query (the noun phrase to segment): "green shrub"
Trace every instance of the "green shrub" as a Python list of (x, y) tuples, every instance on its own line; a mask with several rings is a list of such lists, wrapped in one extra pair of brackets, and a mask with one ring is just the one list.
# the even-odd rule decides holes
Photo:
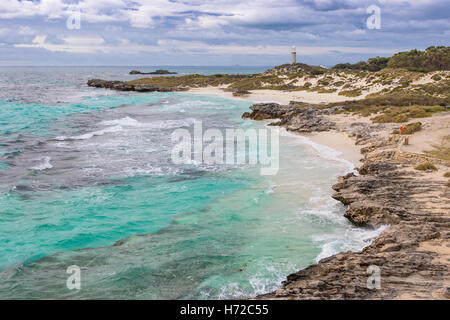
[(426, 163), (423, 163), (414, 167), (414, 169), (422, 171), (429, 171), (427, 170), (437, 171), (437, 169), (433, 164), (429, 162), (424, 162)]
[(381, 57), (377, 57), (373, 58), (369, 58), (367, 62), (361, 61), (355, 64), (345, 63), (338, 64), (333, 67), (334, 69), (343, 70), (357, 70), (370, 71), (375, 72), (383, 69), (387, 67), (389, 60), (389, 58)]
[(311, 71), (311, 75), (315, 76), (324, 74), (325, 72), (325, 71), (317, 69)]
[(362, 94), (361, 90), (357, 89), (353, 89), (355, 90), (347, 90), (341, 91), (340, 90), (339, 95), (349, 97), (357, 97), (361, 95)]
[(450, 178), (450, 171), (449, 171), (445, 173), (444, 174), (443, 176), (447, 178)]
[(440, 81), (442, 78), (437, 74), (434, 75), (430, 78), (435, 81)]
[(424, 51), (417, 50), (413, 50), (406, 52), (402, 52), (398, 53), (391, 57), (387, 65), (388, 67), (395, 68), (405, 68), (412, 71), (425, 72), (443, 70), (450, 70), (450, 47), (443, 46), (435, 47), (433, 46), (428, 48)]
[(412, 134), (421, 130), (422, 128), (422, 123), (420, 122), (415, 122), (406, 125), (404, 130), (403, 133), (406, 134)]
[(314, 90), (319, 93), (333, 93), (337, 91), (337, 89), (328, 89), (322, 88), (318, 88)]

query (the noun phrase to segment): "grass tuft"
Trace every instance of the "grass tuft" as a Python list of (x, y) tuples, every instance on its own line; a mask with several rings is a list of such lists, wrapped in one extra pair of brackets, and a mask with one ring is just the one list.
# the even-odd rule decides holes
[(341, 96), (350, 97), (357, 97), (362, 95), (362, 94), (361, 90), (357, 89), (353, 89), (355, 90), (346, 90), (339, 92), (340, 97)]
[(437, 171), (437, 168), (433, 164), (429, 162), (424, 162), (426, 163), (423, 163), (414, 167), (414, 169), (422, 171), (429, 171), (427, 170)]

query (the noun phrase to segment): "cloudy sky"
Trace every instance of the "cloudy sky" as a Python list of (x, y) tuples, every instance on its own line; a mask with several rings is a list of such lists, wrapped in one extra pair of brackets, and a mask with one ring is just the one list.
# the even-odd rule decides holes
[[(374, 56), (389, 56), (396, 52), (415, 48), (423, 49), (431, 45), (450, 45), (450, 19), (449, 0), (223, 0), (0, 0), (0, 66), (28, 65), (190, 65), (234, 65), (269, 66), (288, 62), (290, 46), (297, 45), (299, 60), (311, 64), (331, 66), (339, 62), (354, 62)], [(367, 21), (374, 12), (367, 9), (371, 6), (380, 8), (381, 25), (379, 29), (373, 28), (375, 20), (370, 20), (372, 28), (368, 28)]]

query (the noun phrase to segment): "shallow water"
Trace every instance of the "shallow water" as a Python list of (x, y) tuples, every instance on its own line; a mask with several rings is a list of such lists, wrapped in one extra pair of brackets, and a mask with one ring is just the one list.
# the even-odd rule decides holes
[[(36, 69), (1, 69), (0, 85), (0, 267), (0, 298), (77, 298), (198, 299), (252, 296), (277, 288), (287, 275), (339, 251), (362, 249), (378, 231), (368, 232), (352, 227), (343, 216), (344, 207), (330, 197), (332, 184), (338, 176), (352, 170), (351, 164), (339, 158), (338, 152), (280, 130), (280, 170), (276, 176), (260, 176), (258, 166), (242, 165), (174, 165), (169, 157), (172, 147), (170, 136), (176, 128), (192, 128), (193, 122), (202, 120), (204, 128), (264, 128), (263, 123), (240, 119), (251, 103), (183, 93), (126, 93), (90, 88), (85, 85), (87, 78), (129, 79), (125, 68), (86, 68)], [(66, 268), (71, 265), (81, 266), (82, 290), (72, 291), (66, 288)]]

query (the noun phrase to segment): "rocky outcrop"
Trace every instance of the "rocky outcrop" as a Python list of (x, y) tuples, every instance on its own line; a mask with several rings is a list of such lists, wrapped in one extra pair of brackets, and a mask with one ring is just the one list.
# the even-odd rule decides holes
[(120, 91), (126, 91), (149, 92), (168, 92), (185, 91), (189, 88), (179, 87), (166, 87), (154, 86), (142, 84), (132, 84), (127, 82), (119, 81), (110, 81), (99, 79), (92, 79), (87, 82), (88, 86), (100, 88), (104, 88), (109, 89)]
[[(375, 241), (361, 252), (344, 252), (322, 260), (317, 264), (288, 276), (287, 281), (283, 283), (283, 287), (274, 292), (258, 297), (262, 299), (295, 298), (304, 299), (396, 299), (423, 298), (427, 299), (448, 298), (450, 273), (448, 265), (450, 260), (450, 201), (448, 188), (434, 180), (418, 178), (419, 173), (402, 169), (403, 165), (386, 162), (380, 162), (364, 166), (359, 170), (365, 174), (358, 176), (351, 174), (341, 178), (333, 187), (336, 191), (333, 197), (348, 205), (345, 215), (352, 223), (361, 227), (372, 228), (384, 225), (391, 225)], [(371, 272), (369, 266), (375, 266), (380, 272), (380, 288), (370, 286)], [(432, 198), (425, 201), (425, 194)]]
[(262, 103), (260, 104), (256, 104), (250, 107), (252, 111), (251, 113), (247, 112), (243, 114), (243, 118), (248, 118), (256, 120), (273, 119), (278, 119), (278, 122), (271, 123), (274, 125), (279, 125), (285, 127), (287, 130), (297, 132), (303, 132), (326, 131), (335, 128), (335, 123), (324, 118), (323, 116), (331, 114), (334, 112), (334, 108), (321, 109), (304, 106), (305, 107), (300, 107), (299, 103), (292, 103), (289, 105), (282, 105), (275, 103)]
[(251, 94), (251, 92), (246, 90), (234, 90), (232, 94), (235, 97), (245, 97)]
[[(403, 137), (394, 135), (382, 137), (377, 135), (378, 125), (356, 123), (345, 130), (356, 139), (356, 143), (361, 145), (364, 156), (363, 164), (358, 170), (358, 175), (352, 173), (340, 178), (333, 188), (335, 192), (332, 197), (346, 205), (345, 217), (357, 227), (372, 229), (382, 227), (386, 229), (370, 245), (360, 252), (343, 252), (322, 260), (318, 263), (288, 276), (280, 289), (257, 297), (257, 299), (450, 299), (450, 188), (445, 185), (445, 181), (433, 178), (426, 173), (417, 171), (412, 168), (415, 159), (402, 154), (398, 148), (403, 142)], [(315, 131), (314, 126), (301, 124), (297, 119), (314, 119), (326, 111), (313, 111), (274, 104), (264, 104), (251, 106), (252, 112), (245, 116), (254, 119), (264, 119), (279, 118), (281, 124), (288, 126), (298, 122), (300, 130), (310, 128)], [(438, 161), (440, 165), (450, 167), (448, 162)], [(378, 270), (380, 283), (376, 282)]]

